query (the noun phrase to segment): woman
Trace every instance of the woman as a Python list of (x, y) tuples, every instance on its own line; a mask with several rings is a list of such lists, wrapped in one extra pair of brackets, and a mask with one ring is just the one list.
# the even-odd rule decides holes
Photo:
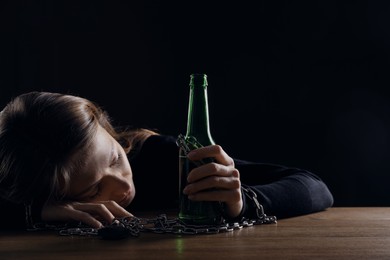
[[(116, 129), (111, 125), (108, 115), (91, 101), (76, 96), (42, 92), (32, 92), (18, 96), (7, 105), (0, 114), (0, 188), (1, 228), (21, 228), (36, 222), (53, 222), (80, 221), (92, 227), (99, 228), (105, 223), (110, 223), (116, 217), (132, 216), (130, 212), (145, 210), (162, 210), (177, 208), (177, 185), (178, 150), (173, 137), (161, 135), (145, 129)], [(230, 219), (255, 216), (255, 208), (243, 193), (243, 186), (249, 187), (254, 190), (266, 213), (282, 218), (306, 214), (326, 209), (332, 205), (333, 198), (327, 187), (316, 175), (303, 170), (275, 165), (235, 160), (228, 156), (220, 146), (212, 145), (195, 150), (187, 156), (191, 160), (214, 157), (216, 161), (199, 167), (190, 172), (188, 179), (189, 183), (183, 191), (192, 200), (221, 201), (225, 206), (225, 218)]]

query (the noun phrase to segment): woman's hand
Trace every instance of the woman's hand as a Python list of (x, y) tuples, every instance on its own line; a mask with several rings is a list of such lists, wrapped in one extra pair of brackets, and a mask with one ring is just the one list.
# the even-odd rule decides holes
[(188, 184), (183, 191), (184, 194), (188, 195), (189, 199), (196, 201), (217, 201), (224, 202), (226, 206), (226, 214), (230, 217), (237, 217), (241, 212), (243, 205), (241, 194), (241, 184), (239, 171), (235, 168), (233, 159), (227, 155), (221, 147), (217, 145), (210, 145), (212, 146), (203, 147), (192, 151), (187, 155), (188, 159), (195, 161), (211, 157), (215, 159), (215, 162), (206, 164), (193, 169), (189, 174), (187, 180)]
[(44, 206), (42, 212), (42, 221), (80, 221), (90, 226), (95, 228), (99, 228), (103, 227), (102, 222), (111, 223), (117, 217), (122, 217), (133, 216), (131, 214), (119, 205), (114, 201), (104, 201), (100, 202), (61, 202), (49, 203)]

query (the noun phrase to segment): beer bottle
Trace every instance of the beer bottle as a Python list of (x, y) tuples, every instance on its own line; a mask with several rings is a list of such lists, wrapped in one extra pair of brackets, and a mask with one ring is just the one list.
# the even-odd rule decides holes
[[(190, 77), (190, 89), (188, 115), (186, 137), (181, 136), (181, 137), (187, 145), (187, 149), (192, 150), (200, 147), (215, 144), (210, 133), (207, 91), (207, 75), (203, 74), (192, 74)], [(184, 223), (194, 225), (211, 225), (220, 223), (222, 221), (221, 212), (221, 203), (216, 201), (192, 201), (188, 199), (187, 195), (183, 194), (183, 190), (187, 184), (187, 177), (191, 170), (200, 165), (199, 162), (191, 162), (186, 156), (187, 151), (181, 147), (179, 157), (179, 193), (180, 202), (179, 209), (179, 219), (183, 221)], [(212, 159), (207, 159), (202, 162), (203, 163), (211, 162)]]

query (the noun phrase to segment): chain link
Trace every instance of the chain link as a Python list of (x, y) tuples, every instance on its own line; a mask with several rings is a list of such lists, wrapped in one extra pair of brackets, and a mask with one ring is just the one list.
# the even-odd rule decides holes
[(257, 199), (257, 195), (251, 188), (241, 186), (243, 187), (241, 187), (243, 191), (247, 196), (250, 200), (252, 200), (255, 206), (256, 214), (257, 215), (256, 224), (267, 224), (276, 223), (277, 221), (276, 217), (274, 216), (268, 216), (265, 214), (263, 206), (259, 203)]

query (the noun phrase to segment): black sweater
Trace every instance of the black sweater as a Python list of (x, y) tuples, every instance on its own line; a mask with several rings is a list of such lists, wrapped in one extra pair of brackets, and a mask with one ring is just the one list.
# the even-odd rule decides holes
[[(235, 166), (239, 170), (241, 182), (243, 186), (249, 186), (252, 190), (256, 192), (259, 202), (262, 204), (267, 215), (275, 215), (279, 218), (290, 217), (320, 211), (332, 206), (333, 202), (332, 195), (322, 180), (317, 176), (307, 171), (295, 168), (290, 168), (278, 165), (263, 163), (257, 163), (240, 160), (235, 159)], [(178, 149), (175, 143), (175, 138), (168, 136), (151, 136), (144, 144), (142, 149), (135, 157), (130, 160), (133, 171), (134, 182), (136, 189), (136, 195), (133, 203), (128, 207), (131, 212), (155, 210), (173, 209), (178, 207), (178, 164)], [(247, 200), (243, 195), (244, 203), (243, 216), (254, 217), (255, 210), (251, 200)]]

